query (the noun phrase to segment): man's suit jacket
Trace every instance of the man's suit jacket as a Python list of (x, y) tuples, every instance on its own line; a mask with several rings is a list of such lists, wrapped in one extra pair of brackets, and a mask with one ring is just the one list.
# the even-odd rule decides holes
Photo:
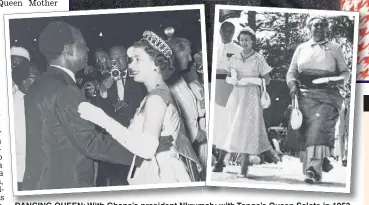
[(94, 160), (98, 160), (118, 164), (130, 165), (134, 155), (123, 147), (115, 140), (108, 135), (104, 135), (96, 130), (93, 124), (81, 118), (77, 110), (80, 103), (86, 100), (84, 93), (78, 88), (70, 76), (59, 68), (49, 67), (48, 71), (38, 78), (30, 88), (25, 96), (25, 108), (27, 137), (26, 144), (26, 167), (22, 190), (58, 189), (63, 188), (69, 188), (90, 187), (94, 185)]
[[(133, 118), (136, 112), (136, 111), (147, 92), (146, 89), (143, 84), (135, 82), (132, 78), (127, 78), (124, 84), (124, 101), (128, 104), (127, 108), (120, 108), (122, 109), (116, 111), (116, 115), (115, 119), (120, 122), (120, 123), (126, 127), (128, 127), (130, 124), (131, 119)], [(116, 104), (119, 100), (117, 82), (115, 81), (110, 89), (108, 89), (108, 95), (107, 97), (111, 103), (112, 104)]]

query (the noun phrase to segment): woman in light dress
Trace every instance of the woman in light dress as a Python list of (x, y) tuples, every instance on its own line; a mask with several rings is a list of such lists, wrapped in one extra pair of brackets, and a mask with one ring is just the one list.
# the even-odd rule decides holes
[(243, 159), (241, 163), (241, 170), (240, 177), (246, 177), (250, 158), (272, 149), (267, 134), (263, 116), (263, 109), (261, 105), (261, 92), (262, 78), (268, 85), (270, 80), (269, 73), (272, 69), (267, 63), (262, 55), (253, 50), (256, 39), (255, 33), (252, 29), (247, 27), (238, 34), (238, 40), (243, 49), (243, 51), (232, 56), (229, 63), (229, 72), (230, 76), (226, 78), (226, 82), (235, 86), (228, 100), (226, 107), (228, 114), (228, 122), (224, 130), (223, 138), (216, 141), (216, 147), (224, 151), (221, 152), (218, 160), (213, 171), (218, 172), (222, 172), (224, 165), (224, 158), (227, 152), (243, 153)]
[[(207, 134), (205, 130), (201, 129), (199, 122), (199, 117), (205, 115), (205, 109), (201, 109), (200, 102), (204, 101), (204, 87), (200, 84), (198, 75), (195, 67), (189, 64), (193, 61), (191, 54), (191, 43), (188, 39), (181, 37), (173, 37), (168, 40), (168, 43), (172, 50), (177, 62), (175, 65), (178, 71), (178, 74), (183, 81), (183, 85), (177, 82), (169, 85), (173, 95), (178, 102), (182, 112), (188, 114), (184, 114), (185, 125), (189, 133), (194, 133), (190, 140), (195, 151), (203, 168), (206, 168), (208, 150), (207, 149), (208, 145), (207, 140)], [(202, 178), (204, 181), (206, 177), (206, 169), (203, 169)]]
[[(143, 83), (147, 89), (148, 93), (141, 103), (128, 129), (109, 117), (100, 109), (90, 104), (85, 102), (80, 105), (80, 109), (81, 117), (97, 124), (104, 128), (120, 143), (137, 156), (144, 158), (141, 166), (136, 169), (133, 177), (131, 177), (134, 161), (132, 165), (128, 180), (130, 184), (144, 184), (167, 183), (190, 182), (197, 181), (202, 168), (196, 155), (186, 134), (182, 120), (178, 110), (177, 105), (165, 81), (172, 75), (175, 70), (173, 66), (173, 53), (169, 46), (158, 36), (154, 32), (145, 31), (142, 39), (134, 44), (130, 54), (132, 61), (129, 65), (135, 81)], [(158, 138), (161, 136), (167, 136), (172, 135), (174, 139), (174, 144), (169, 151), (156, 152), (158, 147)], [(90, 114), (95, 112), (100, 114)]]
[[(338, 119), (342, 104), (342, 97), (339, 92), (338, 86), (343, 85), (345, 81), (349, 78), (350, 73), (344, 58), (340, 45), (329, 41), (325, 38), (328, 30), (328, 22), (326, 18), (322, 17), (312, 17), (308, 22), (308, 27), (311, 33), (311, 39), (299, 45), (296, 49), (291, 62), (286, 78), (287, 83), (290, 90), (291, 98), (298, 97), (299, 108), (302, 114), (303, 118), (302, 124), (298, 131), (303, 149), (301, 157), (303, 164), (303, 172), (305, 176), (305, 182), (312, 184), (322, 182), (322, 171), (329, 171), (332, 167), (329, 162), (328, 157), (333, 156), (335, 126)], [(315, 84), (314, 81), (316, 79), (341, 75), (341, 79), (337, 81), (330, 81), (320, 84)]]

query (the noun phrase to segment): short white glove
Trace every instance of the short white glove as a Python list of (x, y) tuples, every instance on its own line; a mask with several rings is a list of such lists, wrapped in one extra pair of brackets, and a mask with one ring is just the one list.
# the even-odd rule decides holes
[(110, 121), (114, 120), (106, 114), (102, 109), (88, 102), (81, 102), (78, 108), (78, 112), (81, 114), (80, 117), (91, 122), (104, 128), (110, 124)]
[(237, 84), (243, 86), (247, 85), (248, 84), (252, 84), (261, 86), (260, 85), (262, 84), (262, 80), (259, 78), (254, 78), (250, 77), (252, 78), (243, 78), (240, 80), (239, 80)]
[(229, 84), (236, 85), (237, 83), (237, 79), (235, 79), (231, 77), (226, 77), (226, 82)]
[(235, 69), (233, 68), (231, 68), (231, 76), (233, 79), (237, 79), (238, 75), (237, 77), (237, 73)]
[(237, 85), (244, 86), (248, 84), (249, 84), (249, 78), (243, 78), (237, 82)]
[(153, 157), (155, 155), (159, 145), (159, 141), (158, 136), (154, 136), (148, 133), (137, 132), (130, 130), (126, 128), (116, 121), (114, 120), (109, 126), (105, 128), (107, 132), (111, 134), (114, 139), (115, 139), (123, 146), (134, 154), (139, 156), (145, 159), (149, 159)]

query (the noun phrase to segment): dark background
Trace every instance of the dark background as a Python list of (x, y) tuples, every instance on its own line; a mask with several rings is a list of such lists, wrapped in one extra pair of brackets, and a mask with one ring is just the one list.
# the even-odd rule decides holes
[[(175, 35), (187, 38), (192, 42), (192, 51), (196, 52), (201, 49), (201, 33), (200, 10), (182, 10), (180, 11), (141, 12), (140, 13), (108, 14), (77, 16), (55, 17), (34, 18), (26, 19), (13, 19), (9, 21), (10, 29), (10, 35), (11, 45), (21, 46), (29, 50), (31, 57), (31, 61), (37, 65), (42, 70), (46, 68), (46, 63), (44, 58), (40, 52), (38, 46), (38, 37), (45, 26), (52, 21), (62, 20), (80, 29), (85, 39), (90, 50), (89, 55), (89, 64), (94, 65), (93, 53), (97, 48), (101, 48), (107, 50), (115, 45), (123, 45), (127, 48), (142, 37), (142, 33), (146, 30), (150, 30), (165, 38), (164, 29), (169, 26), (175, 28)], [(99, 36), (102, 31), (103, 37)]]

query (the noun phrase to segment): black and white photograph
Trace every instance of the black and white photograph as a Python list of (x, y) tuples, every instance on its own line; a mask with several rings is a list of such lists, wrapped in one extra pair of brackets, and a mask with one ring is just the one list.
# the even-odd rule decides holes
[[(206, 24), (206, 38), (208, 50), (208, 69), (209, 81), (211, 78), (211, 69), (212, 49), (214, 25), (214, 21), (215, 5), (218, 4), (226, 5), (249, 6), (275, 7), (288, 8), (318, 9), (323, 10), (341, 10), (340, 5), (340, 0), (139, 0), (141, 1), (133, 0), (103, 0), (105, 1), (97, 0), (70, 0), (70, 10), (87, 10), (119, 8), (128, 8), (143, 7), (162, 6), (183, 5), (204, 4), (205, 8)], [(220, 18), (235, 17), (240, 13), (229, 10), (223, 10), (220, 14)]]
[[(279, 8), (242, 7), (216, 5), (212, 73), (211, 93), (209, 131), (211, 149), (209, 151), (207, 185), (216, 186), (274, 189), (325, 192), (350, 193), (351, 161), (354, 116), (355, 90), (356, 74), (358, 13), (352, 12), (285, 9)], [(219, 18), (223, 10), (240, 13), (237, 17)]]
[(62, 12), (5, 15), (5, 31), (7, 62), (8, 94), (14, 195), (30, 195), (98, 191), (167, 188), (174, 187), (205, 186), (208, 145), (207, 121), (209, 101), (208, 81), (206, 53), (204, 5), (192, 5), (190, 6), (177, 6)]

